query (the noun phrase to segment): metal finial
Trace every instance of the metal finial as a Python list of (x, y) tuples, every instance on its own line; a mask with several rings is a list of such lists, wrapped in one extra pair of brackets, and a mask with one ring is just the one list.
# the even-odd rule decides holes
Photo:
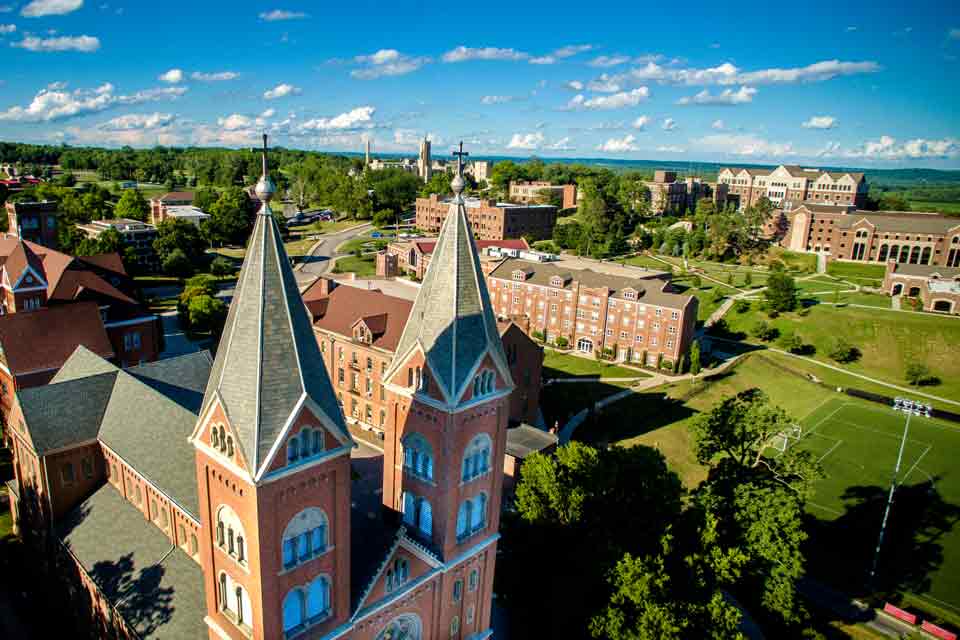
[(262, 138), (263, 143), (262, 150), (262, 176), (268, 176), (267, 151), (267, 143), (268, 137), (266, 133), (262, 133)]
[(462, 140), (459, 144), (459, 150), (452, 151), (452, 155), (457, 156), (457, 172), (451, 183), (452, 190), (453, 190), (458, 198), (463, 191), (465, 184), (463, 176), (463, 158), (470, 153), (463, 151), (463, 143)]
[[(268, 169), (267, 148), (267, 134), (263, 133), (262, 161), (262, 174), (255, 187), (255, 194), (265, 205), (269, 202), (276, 190), (275, 186), (269, 175)], [(265, 206), (260, 212), (270, 212)]]

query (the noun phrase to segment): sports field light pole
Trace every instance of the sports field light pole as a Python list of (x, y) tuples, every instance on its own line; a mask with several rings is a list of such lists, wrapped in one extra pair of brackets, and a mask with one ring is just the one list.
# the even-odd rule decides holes
[(930, 417), (931, 407), (918, 401), (897, 397), (894, 402), (893, 409), (906, 414), (906, 418), (904, 430), (890, 488), (877, 544), (869, 577), (869, 582), (872, 586), (875, 577), (887, 522), (893, 500), (895, 490), (897, 486), (898, 475), (908, 434), (911, 415)]

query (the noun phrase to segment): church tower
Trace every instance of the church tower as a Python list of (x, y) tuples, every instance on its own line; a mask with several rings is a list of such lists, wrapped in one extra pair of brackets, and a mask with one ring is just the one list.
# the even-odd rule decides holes
[(269, 203), (276, 189), (268, 174), (266, 140), (263, 136), (263, 173), (254, 190), (261, 202), (203, 401), (201, 412), (191, 440), (195, 447), (199, 502), (204, 538), (200, 545), (210, 639), (280, 639), (303, 633), (304, 638), (318, 637), (348, 621), (350, 614), (350, 451), (354, 445), (333, 391)]
[(425, 135), (420, 144), (418, 159), (418, 170), (420, 178), (426, 183), (429, 182), (432, 172), (431, 147), (431, 143)]
[(490, 302), (463, 200), (462, 143), (457, 173), (452, 182), (454, 198), (439, 235), (433, 255), (392, 362), (384, 377), (391, 392), (390, 414), (385, 435), (383, 503), (400, 513), (409, 535), (425, 544), (449, 567), (442, 580), (441, 607), (435, 620), (439, 637), (467, 638), (490, 630), (490, 612), (510, 394), (513, 384)]

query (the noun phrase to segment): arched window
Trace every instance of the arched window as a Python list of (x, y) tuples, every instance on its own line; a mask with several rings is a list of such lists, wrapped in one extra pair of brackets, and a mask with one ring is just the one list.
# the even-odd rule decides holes
[(221, 573), (219, 579), (219, 603), (221, 608), (224, 609), (229, 610), (230, 606), (229, 605), (230, 580), (226, 573)]
[(412, 529), (418, 530), (428, 537), (432, 536), (432, 508), (429, 502), (426, 498), (418, 497), (410, 492), (404, 492), (402, 497), (403, 503), (403, 523)]
[(489, 463), (492, 445), (492, 441), (489, 435), (483, 433), (475, 436), (465, 450), (462, 468), (462, 479), (465, 483), (489, 471)]
[(921, 248), (918, 246), (913, 246), (910, 257), (910, 264), (918, 264), (920, 258), (921, 252)]
[(292, 518), (285, 529), (282, 539), (282, 554), (284, 567), (289, 568), (309, 560), (325, 552), (327, 548), (328, 522), (327, 517), (321, 509), (313, 507), (302, 511)]
[(473, 499), (473, 507), (471, 513), (471, 518), (470, 527), (472, 533), (485, 527), (486, 506), (487, 500), (486, 494), (481, 493)]
[(299, 589), (294, 589), (288, 593), (283, 602), (283, 629), (285, 633), (289, 632), (297, 628), (303, 624), (304, 598), (302, 591)]
[(329, 590), (329, 581), (324, 577), (317, 577), (310, 585), (306, 605), (306, 618), (308, 623), (313, 623), (325, 617), (329, 614), (330, 601)]
[(300, 457), (303, 458), (309, 457), (310, 453), (309, 446), (310, 448), (310, 429), (306, 428), (301, 430), (300, 437)]
[(232, 457), (234, 453), (234, 450), (232, 436), (228, 435), (226, 438), (226, 452), (228, 456)]
[(470, 572), (469, 576), (468, 587), (469, 591), (475, 591), (478, 585), (479, 579), (479, 574), (477, 569), (475, 569)]
[(235, 589), (236, 607), (236, 616), (238, 624), (244, 625), (248, 627), (252, 627), (253, 620), (251, 604), (249, 596), (242, 586), (237, 585)]
[(889, 248), (887, 244), (882, 244), (880, 249), (878, 257), (878, 261), (885, 262), (889, 252)]
[(316, 455), (322, 452), (324, 448), (323, 443), (323, 434), (322, 430), (313, 430), (313, 442), (312, 453)]
[(460, 539), (467, 537), (469, 533), (469, 525), (471, 517), (472, 504), (470, 500), (465, 500), (460, 506), (458, 513), (456, 531), (457, 538)]
[(417, 433), (411, 433), (404, 438), (402, 442), (404, 453), (404, 467), (407, 472), (413, 475), (429, 480), (433, 480), (433, 458), (432, 447), (425, 437)]
[(416, 522), (416, 499), (414, 495), (409, 492), (403, 492), (403, 520), (406, 525), (414, 526)]
[(389, 622), (376, 636), (374, 640), (422, 640), (422, 625), (419, 617), (414, 614), (403, 614)]
[(296, 461), (299, 457), (298, 440), (296, 436), (293, 436), (289, 438), (287, 446), (287, 455), (288, 463), (292, 463)]
[(430, 537), (432, 534), (432, 509), (429, 501), (425, 499), (421, 499), (420, 508), (419, 521), (418, 525), (420, 530), (425, 536)]
[(246, 564), (245, 536), (243, 526), (238, 516), (229, 506), (223, 505), (217, 511), (217, 542), (221, 549), (240, 563)]
[(216, 427), (213, 427), (210, 432), (210, 441), (211, 445), (215, 448), (219, 448), (218, 433)]
[(223, 452), (226, 446), (225, 430), (223, 424), (218, 426), (219, 433), (220, 451)]
[(387, 570), (386, 585), (386, 591), (391, 592), (406, 583), (409, 577), (409, 563), (407, 559), (403, 558), (396, 558), (391, 568)]
[(930, 263), (931, 253), (931, 248), (928, 246), (923, 248), (922, 253), (920, 260), (920, 264), (926, 265)]

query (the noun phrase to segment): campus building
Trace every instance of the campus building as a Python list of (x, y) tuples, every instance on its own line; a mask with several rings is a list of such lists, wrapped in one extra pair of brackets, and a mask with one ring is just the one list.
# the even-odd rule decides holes
[[(436, 245), (436, 239), (421, 238), (412, 240), (391, 242), (385, 249), (376, 255), (376, 274), (381, 277), (393, 277), (403, 274), (409, 274), (421, 281), (425, 273)], [(499, 240), (477, 240), (476, 245), (482, 256), (484, 251), (492, 247), (521, 251), (529, 251), (529, 244), (522, 238)], [(481, 268), (486, 271), (487, 262), (481, 258)]]
[(523, 204), (537, 203), (541, 201), (545, 191), (559, 195), (561, 202), (561, 209), (568, 209), (576, 207), (579, 201), (577, 186), (573, 184), (555, 185), (545, 181), (511, 182), (509, 184), (508, 200)]
[(656, 277), (607, 273), (586, 269), (571, 269), (561, 263), (540, 263), (508, 257), (488, 275), (488, 286), (494, 310), (501, 317), (526, 317), (529, 321), (531, 331), (540, 331), (550, 343), (561, 337), (580, 353), (599, 354), (605, 350), (618, 360), (652, 366), (677, 363), (686, 352), (695, 334), (698, 302), (695, 297), (672, 292), (670, 282)]
[(150, 199), (150, 207), (149, 222), (154, 225), (158, 224), (167, 217), (167, 209), (171, 207), (192, 206), (195, 194), (192, 192), (171, 192)]
[(920, 299), (922, 310), (954, 314), (960, 314), (960, 268), (896, 262), (890, 259), (886, 265), (886, 270), (883, 282), (883, 291), (889, 295)]
[[(313, 324), (327, 370), (348, 422), (383, 435), (390, 406), (383, 376), (395, 355), (399, 340), (409, 319), (413, 303), (405, 299), (387, 295), (379, 290), (369, 290), (351, 286), (337, 285), (336, 281), (320, 278), (303, 293), (304, 300), (313, 318)], [(518, 325), (509, 321), (497, 322), (498, 331), (515, 385), (510, 401), (509, 420), (513, 423), (525, 422), (538, 423), (540, 386), (543, 351)]]
[[(482, 240), (500, 240), (525, 237), (535, 240), (551, 239), (557, 217), (557, 208), (550, 205), (499, 203), (491, 200), (476, 198), (464, 198), (464, 203), (471, 229), (476, 238)], [(437, 233), (442, 225), (451, 203), (450, 199), (442, 199), (436, 193), (427, 198), (416, 198), (416, 225), (419, 230), (426, 233)]]
[(713, 184), (703, 181), (698, 177), (686, 177), (678, 181), (676, 171), (656, 170), (652, 181), (643, 181), (649, 191), (650, 197), (651, 212), (658, 215), (666, 214), (671, 215), (692, 214), (696, 207), (698, 201), (702, 199), (712, 199), (718, 209), (723, 209), (726, 204), (727, 186), (722, 184)]
[(805, 202), (811, 202), (815, 204), (852, 205), (859, 208), (865, 205), (869, 189), (865, 176), (859, 172), (833, 172), (812, 168), (804, 168), (797, 165), (781, 165), (775, 168), (753, 168), (723, 167), (718, 174), (718, 183), (728, 186), (728, 200), (742, 210), (757, 203), (762, 198), (766, 198), (776, 206), (786, 210)]
[(439, 236), (433, 262), (382, 379), (388, 396), (383, 455), (358, 448), (348, 430), (269, 205), (275, 188), (268, 175), (264, 152), (264, 170), (256, 189), (261, 203), (216, 357), (202, 352), (120, 370), (82, 348), (76, 351), (50, 384), (20, 393), (13, 423), (15, 481), (8, 484), (15, 521), (30, 540), (47, 539), (61, 550), (57, 583), (70, 592), (71, 609), (95, 615), (99, 637), (247, 640), (302, 638), (344, 638), (360, 640), (490, 639), (490, 623), (506, 436), (513, 379), (477, 261), (458, 174), (454, 181), (455, 199)]
[(116, 231), (119, 235), (124, 249), (131, 249), (138, 269), (147, 272), (155, 271), (159, 266), (159, 259), (153, 244), (158, 234), (155, 226), (132, 219), (114, 219), (110, 220), (98, 220), (82, 225), (77, 225), (77, 228), (90, 238), (97, 238), (105, 231), (109, 229)]
[(58, 245), (57, 228), (58, 217), (60, 216), (59, 203), (55, 201), (43, 201), (39, 202), (6, 202), (5, 206), (8, 219), (8, 228), (10, 233), (34, 243), (55, 249)]
[(159, 318), (147, 312), (135, 297), (133, 280), (128, 276), (118, 255), (110, 254), (77, 258), (9, 235), (0, 238), (0, 384), (0, 411), (5, 418), (13, 404), (16, 391), (48, 383), (78, 346), (83, 346), (102, 357), (126, 366), (157, 359), (162, 348), (162, 330)]

